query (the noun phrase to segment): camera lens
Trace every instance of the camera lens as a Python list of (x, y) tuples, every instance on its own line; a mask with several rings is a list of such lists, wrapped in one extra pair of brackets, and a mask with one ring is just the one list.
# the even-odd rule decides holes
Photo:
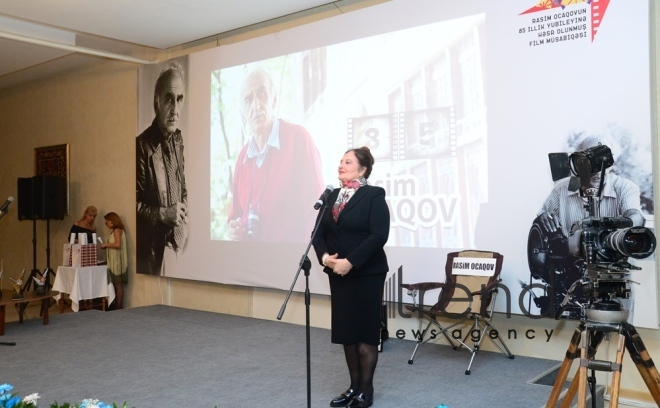
[(604, 241), (604, 245), (609, 248), (618, 252), (622, 255), (638, 259), (642, 259), (648, 257), (654, 252), (656, 245), (656, 238), (652, 231), (644, 227), (631, 227), (617, 230), (607, 235)]

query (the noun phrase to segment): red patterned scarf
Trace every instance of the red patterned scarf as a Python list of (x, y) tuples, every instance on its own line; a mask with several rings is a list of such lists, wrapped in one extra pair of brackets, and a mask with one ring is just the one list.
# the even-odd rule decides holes
[(344, 208), (349, 200), (357, 190), (360, 187), (367, 184), (366, 179), (362, 178), (346, 181), (342, 181), (342, 186), (337, 199), (332, 208), (332, 214), (333, 218), (336, 222), (340, 213)]

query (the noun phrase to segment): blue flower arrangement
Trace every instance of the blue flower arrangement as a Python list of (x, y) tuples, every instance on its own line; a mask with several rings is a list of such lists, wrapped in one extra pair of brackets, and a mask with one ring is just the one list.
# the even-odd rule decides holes
[[(0, 408), (37, 408), (37, 400), (41, 397), (36, 393), (31, 394), (22, 398), (19, 396), (10, 392), (15, 388), (11, 385), (6, 383), (1, 385), (0, 386)], [(126, 402), (120, 406), (114, 403), (110, 405), (95, 399), (85, 399), (79, 404), (62, 403), (61, 405), (56, 402), (49, 405), (50, 408), (127, 408)]]

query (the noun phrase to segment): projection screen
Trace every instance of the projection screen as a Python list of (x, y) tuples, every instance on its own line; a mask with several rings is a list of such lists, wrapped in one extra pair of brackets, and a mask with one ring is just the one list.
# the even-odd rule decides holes
[[(493, 1), (397, 0), (253, 39), (198, 52), (181, 59), (186, 69), (186, 100), (182, 123), (190, 232), (185, 248), (177, 254), (177, 267), (166, 271), (168, 277), (288, 290), (307, 246), (317, 212), (312, 207), (327, 184), (337, 187), (337, 165), (346, 149), (368, 145), (377, 160), (368, 183), (385, 188), (392, 224), (386, 249), (390, 267), (389, 283), (443, 281), (446, 253), (469, 248), (497, 251), (504, 255), (503, 280), (512, 296), (498, 298), (497, 310), (504, 311), (510, 303), (512, 313), (539, 312), (521, 286), (536, 283), (528, 265), (528, 238), (531, 226), (554, 185), (547, 154), (573, 151), (583, 135), (601, 136), (617, 145), (613, 173), (633, 181), (640, 189), (640, 206), (648, 228), (654, 228), (649, 62), (649, 9), (646, 1), (633, 6), (624, 1)], [(253, 117), (246, 117), (246, 82), (255, 70), (266, 74), (273, 88), (269, 108), (279, 130), (279, 151), (292, 150), (286, 164), (264, 161), (269, 170), (263, 180), (243, 176), (247, 148)], [(634, 325), (646, 327), (659, 326), (654, 255), (646, 259), (630, 261), (643, 269), (633, 273), (635, 300)], [(140, 69), (138, 127), (145, 130), (153, 119), (153, 83), (163, 65)], [(328, 294), (327, 280), (311, 250), (312, 270), (310, 281), (312, 293)], [(230, 227), (231, 219), (259, 219), (252, 234), (235, 240)], [(304, 290), (301, 278), (295, 289)], [(402, 301), (411, 301), (404, 291)]]

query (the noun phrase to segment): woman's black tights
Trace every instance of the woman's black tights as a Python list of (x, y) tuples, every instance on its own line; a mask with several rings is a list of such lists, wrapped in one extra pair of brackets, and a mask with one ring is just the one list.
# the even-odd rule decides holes
[(358, 343), (350, 345), (344, 345), (345, 358), (348, 366), (351, 383), (350, 388), (363, 393), (369, 398), (373, 396), (373, 378), (378, 358), (378, 351), (377, 346), (364, 343)]

